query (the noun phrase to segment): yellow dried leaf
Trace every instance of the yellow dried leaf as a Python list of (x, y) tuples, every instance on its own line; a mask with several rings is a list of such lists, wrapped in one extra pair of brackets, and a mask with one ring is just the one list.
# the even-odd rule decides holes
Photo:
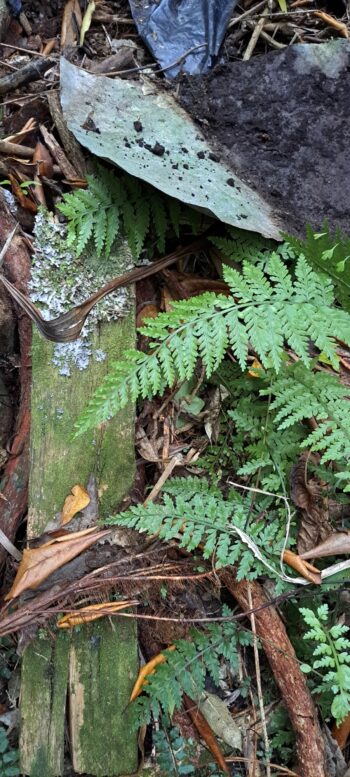
[(261, 374), (263, 370), (262, 364), (260, 363), (258, 359), (254, 358), (249, 370), (248, 371), (248, 375), (253, 378), (257, 378), (261, 377)]
[(78, 484), (72, 487), (72, 494), (68, 496), (65, 500), (63, 508), (61, 521), (61, 525), (67, 524), (77, 513), (85, 508), (90, 502), (90, 498), (86, 490)]
[(91, 25), (92, 17), (96, 7), (94, 0), (89, 0), (89, 2), (85, 12), (83, 18), (80, 31), (80, 38), (79, 45), (83, 47), (85, 35), (88, 31)]
[(105, 602), (88, 606), (81, 608), (77, 611), (73, 611), (60, 618), (57, 623), (57, 626), (62, 629), (66, 629), (110, 615), (123, 609), (138, 604), (138, 600), (123, 600), (125, 601), (113, 602)]

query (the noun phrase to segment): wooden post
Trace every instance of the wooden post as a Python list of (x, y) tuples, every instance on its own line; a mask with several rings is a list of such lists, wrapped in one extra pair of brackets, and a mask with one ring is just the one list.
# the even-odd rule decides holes
[[(134, 773), (137, 768), (137, 733), (131, 731), (126, 706), (138, 669), (136, 626), (132, 619), (106, 620), (81, 627), (71, 634), (61, 633), (35, 640), (25, 652), (22, 665), (21, 712), (21, 771), (31, 777), (49, 777), (63, 774), (65, 741), (64, 732), (66, 702), (68, 697), (71, 759), (76, 772), (103, 777)], [(100, 518), (107, 518), (117, 507), (132, 484), (134, 475), (134, 409), (130, 406), (100, 428), (72, 440), (74, 423), (113, 361), (120, 357), (125, 348), (133, 347), (135, 338), (134, 309), (131, 303), (132, 310), (120, 320), (97, 325), (92, 334), (92, 354), (98, 349), (106, 355), (103, 361), (92, 361), (85, 370), (72, 367), (70, 377), (62, 376), (53, 362), (54, 345), (44, 340), (35, 331), (33, 341), (33, 367), (30, 484), (28, 537), (38, 536), (62, 508), (64, 500), (76, 483), (86, 486), (90, 476), (94, 474), (100, 498)], [(126, 249), (123, 245), (120, 250), (120, 273), (126, 269)]]

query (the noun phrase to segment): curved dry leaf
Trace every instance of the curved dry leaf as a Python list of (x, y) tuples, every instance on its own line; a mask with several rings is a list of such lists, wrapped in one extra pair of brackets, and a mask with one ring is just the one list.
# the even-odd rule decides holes
[(78, 484), (71, 488), (72, 494), (66, 497), (63, 508), (61, 520), (61, 525), (64, 525), (71, 521), (75, 515), (86, 507), (90, 502), (90, 497), (86, 490)]
[(138, 600), (123, 600), (125, 601), (113, 602), (105, 602), (87, 606), (76, 611), (73, 611), (60, 618), (57, 623), (58, 628), (65, 629), (72, 628), (77, 625), (93, 621), (97, 619), (111, 615), (125, 608), (139, 604)]
[(27, 589), (35, 589), (48, 577), (55, 571), (63, 566), (81, 553), (97, 541), (109, 534), (110, 530), (95, 531), (95, 530), (88, 529), (73, 534), (69, 534), (51, 541), (37, 548), (24, 550), (21, 562), (18, 569), (16, 577), (10, 590), (5, 597), (6, 602), (7, 601), (17, 597)]
[(318, 558), (336, 555), (345, 555), (350, 553), (350, 532), (336, 532), (329, 535), (327, 539), (313, 548), (299, 555), (303, 559), (314, 558)]
[(85, 34), (89, 29), (91, 25), (92, 19), (93, 14), (96, 8), (96, 4), (93, 0), (89, 0), (88, 5), (84, 14), (80, 30), (80, 36), (79, 45), (82, 47), (84, 43)]
[(350, 735), (350, 712), (347, 716), (339, 726), (334, 725), (332, 729), (332, 735), (333, 739), (337, 742), (340, 749), (344, 749), (346, 747), (347, 741)]
[[(154, 674), (155, 670), (157, 666), (167, 661), (167, 657), (164, 653), (159, 653), (143, 666), (140, 671), (130, 696), (129, 703), (139, 696), (142, 691), (144, 685), (147, 684), (147, 677)], [(175, 645), (172, 645), (167, 648), (167, 650), (171, 651), (175, 650)]]
[(65, 5), (63, 14), (60, 39), (61, 49), (66, 46), (71, 46), (75, 44), (81, 27), (82, 18), (79, 0), (68, 0)]
[(303, 577), (310, 582), (316, 584), (321, 584), (321, 575), (319, 570), (306, 561), (296, 554), (289, 550), (285, 550), (283, 554), (283, 561), (291, 567), (296, 571)]
[(310, 454), (304, 453), (298, 460), (292, 469), (290, 478), (291, 484), (291, 497), (295, 505), (301, 509), (301, 519), (298, 534), (297, 548), (299, 555), (308, 550), (327, 537), (331, 530), (330, 515), (330, 502), (328, 496), (317, 479), (308, 479), (308, 471), (307, 471)]

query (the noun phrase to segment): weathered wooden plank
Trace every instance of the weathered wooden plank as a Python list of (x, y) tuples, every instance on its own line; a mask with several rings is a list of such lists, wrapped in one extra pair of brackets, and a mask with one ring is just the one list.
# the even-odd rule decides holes
[[(131, 733), (125, 708), (137, 670), (137, 646), (135, 625), (131, 619), (118, 619), (85, 626), (73, 634), (58, 637), (54, 655), (51, 639), (37, 639), (25, 652), (22, 667), (21, 713), (21, 767), (24, 774), (34, 777), (62, 774), (62, 756), (64, 745), (65, 700), (68, 692), (70, 715), (70, 743), (75, 771), (92, 775), (120, 775), (134, 772), (137, 765), (137, 734)], [(132, 300), (128, 313), (118, 320), (95, 325), (90, 338), (91, 359), (85, 369), (80, 369), (79, 360), (70, 366), (70, 377), (58, 368), (56, 346), (34, 333), (32, 358), (33, 364), (31, 451), (28, 537), (37, 536), (53, 522), (56, 514), (62, 510), (64, 500), (76, 483), (86, 486), (91, 475), (95, 478), (99, 496), (99, 516), (105, 518), (114, 511), (132, 484), (134, 473), (134, 409), (129, 406), (110, 422), (73, 440), (74, 424), (92, 393), (109, 369), (111, 361), (116, 360), (126, 348), (133, 346), (135, 338), (134, 309)], [(120, 273), (130, 260), (124, 245), (120, 249)], [(44, 682), (49, 661), (54, 682)], [(100, 361), (93, 358), (96, 353), (104, 355)], [(36, 679), (34, 697), (33, 682), (34, 675)]]
[(20, 706), (21, 714), (21, 729), (20, 746), (22, 769), (33, 777), (47, 777), (63, 774), (64, 744), (64, 728), (69, 662), (69, 635), (59, 634), (56, 639), (38, 639), (25, 650), (22, 663), (22, 685)]
[(117, 418), (101, 427), (74, 439), (74, 424), (94, 391), (108, 371), (110, 364), (121, 356), (125, 348), (134, 345), (134, 320), (132, 312), (125, 319), (109, 324), (103, 324), (92, 334), (92, 351), (102, 351), (106, 358), (100, 362), (91, 361), (87, 369), (80, 370), (75, 366), (71, 367), (71, 377), (62, 376), (53, 362), (54, 346), (35, 332), (33, 336), (32, 360), (33, 364), (32, 413), (30, 456), (30, 475), (28, 536), (33, 537), (39, 534), (62, 508), (65, 498), (75, 483), (86, 484), (90, 475), (94, 473), (100, 492), (100, 517), (107, 517), (116, 507), (132, 483), (134, 472), (134, 453), (133, 448), (134, 426), (134, 409), (127, 408), (119, 413)]
[[(79, 773), (86, 773), (103, 777), (110, 777), (137, 771), (137, 749), (135, 741), (135, 733), (131, 729), (127, 705), (138, 668), (138, 659), (135, 623), (130, 619), (122, 619), (118, 622), (90, 624), (81, 632), (74, 635), (70, 653), (69, 686), (69, 717), (74, 770)], [(121, 710), (123, 716), (121, 725)]]

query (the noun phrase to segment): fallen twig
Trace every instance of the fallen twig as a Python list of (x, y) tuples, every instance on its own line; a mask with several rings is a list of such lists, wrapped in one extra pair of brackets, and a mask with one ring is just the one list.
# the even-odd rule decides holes
[(33, 81), (39, 80), (49, 68), (55, 65), (55, 60), (48, 58), (41, 58), (30, 62), (22, 68), (10, 74), (0, 78), (0, 96), (5, 95), (9, 92), (14, 90), (20, 86)]

